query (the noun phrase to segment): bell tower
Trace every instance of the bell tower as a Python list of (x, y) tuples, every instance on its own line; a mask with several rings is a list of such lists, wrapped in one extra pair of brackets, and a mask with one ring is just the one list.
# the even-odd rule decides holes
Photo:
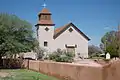
[(43, 8), (42, 10), (38, 15), (39, 18), (38, 23), (39, 25), (43, 25), (54, 26), (56, 24), (53, 24), (53, 22), (51, 18), (51, 14), (52, 15), (47, 8)]
[(54, 38), (53, 40), (54, 31), (54, 27), (55, 25), (52, 20), (51, 15), (52, 15), (50, 11), (49, 13), (49, 11), (46, 7), (46, 6), (45, 2), (43, 6), (45, 7), (40, 11), (40, 13), (38, 15), (38, 22), (35, 26), (37, 27), (37, 37), (39, 44), (39, 46), (45, 48), (50, 51), (51, 51), (50, 47), (51, 48), (52, 45), (53, 47), (53, 42)]
[(54, 26), (53, 22), (51, 18), (51, 14), (52, 15), (50, 11), (49, 13), (49, 11), (46, 7), (45, 0), (44, 0), (44, 4), (43, 5), (42, 4), (43, 8), (39, 14), (38, 15), (39, 21), (38, 19), (38, 24), (41, 25)]

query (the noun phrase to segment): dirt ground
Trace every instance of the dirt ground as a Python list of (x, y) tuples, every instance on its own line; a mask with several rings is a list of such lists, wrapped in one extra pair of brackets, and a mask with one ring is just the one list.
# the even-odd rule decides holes
[(9, 75), (9, 73), (0, 71), (0, 77), (5, 77)]

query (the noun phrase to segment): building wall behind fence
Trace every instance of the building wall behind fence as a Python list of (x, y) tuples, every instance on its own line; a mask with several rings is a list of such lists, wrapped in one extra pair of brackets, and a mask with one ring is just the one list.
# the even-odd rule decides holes
[[(30, 60), (29, 63), (29, 69), (40, 72), (45, 73), (45, 74), (54, 76), (62, 79), (71, 80), (103, 80), (102, 74), (103, 72), (103, 68), (101, 67), (85, 66), (83, 64), (82, 66), (80, 65), (69, 63), (64, 63), (48, 62), (36, 61)], [(28, 63), (28, 61), (26, 62), (25, 60), (24, 63)]]

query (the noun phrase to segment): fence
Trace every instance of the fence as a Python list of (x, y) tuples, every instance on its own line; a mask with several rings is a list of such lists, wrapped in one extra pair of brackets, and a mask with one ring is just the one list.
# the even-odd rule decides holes
[(51, 75), (62, 79), (69, 80), (120, 80), (120, 61), (117, 61), (113, 63), (108, 64), (104, 66), (100, 65), (102, 66), (93, 66), (81, 65), (69, 63), (65, 63), (49, 62), (38, 61), (30, 60), (25, 60), (24, 62), (24, 66), (29, 69), (43, 73), (48, 74), (46, 75)]
[(0, 69), (15, 69), (22, 68), (22, 66), (23, 60), (21, 59), (1, 59), (0, 62)]

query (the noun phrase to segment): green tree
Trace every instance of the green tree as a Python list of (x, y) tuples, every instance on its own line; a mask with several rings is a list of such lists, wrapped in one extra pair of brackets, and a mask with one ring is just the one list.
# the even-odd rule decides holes
[(109, 52), (112, 58), (113, 57), (118, 57), (119, 55), (119, 46), (120, 48), (119, 44), (119, 40), (117, 34), (119, 32), (113, 31), (109, 31), (111, 32), (107, 32), (101, 39), (102, 45), (104, 46), (103, 51), (104, 49), (105, 53)]
[(32, 50), (33, 50), (35, 45), (34, 44), (35, 39), (33, 37), (32, 25), (26, 21), (21, 19), (14, 15), (4, 14), (5, 13), (0, 13), (0, 60), (2, 56), (10, 55), (8, 56), (10, 56), (18, 54), (22, 52), (28, 52)]

